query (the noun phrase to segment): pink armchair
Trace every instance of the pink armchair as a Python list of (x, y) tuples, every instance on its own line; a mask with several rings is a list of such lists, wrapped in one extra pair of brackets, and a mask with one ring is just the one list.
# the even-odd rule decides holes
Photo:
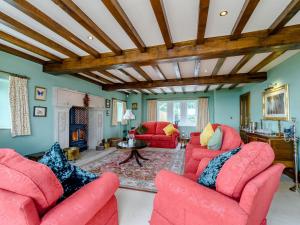
[(238, 132), (233, 128), (227, 125), (213, 124), (213, 128), (216, 129), (220, 125), (223, 132), (223, 138), (222, 145), (220, 150), (208, 150), (206, 146), (201, 146), (200, 143), (200, 132), (197, 132), (191, 133), (191, 138), (186, 148), (185, 164), (185, 168), (184, 173), (186, 177), (189, 177), (193, 175), (197, 170), (200, 161), (204, 158), (214, 158), (214, 157), (227, 151), (238, 147), (242, 144), (242, 141), (240, 136)]
[(150, 223), (152, 225), (217, 225), (221, 224), (226, 225), (267, 225), (266, 217), (274, 195), (278, 188), (282, 172), (285, 167), (281, 164), (271, 165), (274, 158), (274, 154), (269, 144), (254, 142), (244, 146), (242, 150), (226, 162), (222, 168), (217, 178), (216, 185), (216, 190), (205, 187), (195, 182), (196, 178), (201, 174), (210, 160), (206, 158), (202, 160), (195, 175), (193, 180), (187, 178), (167, 171), (161, 171), (156, 178), (156, 184), (158, 191), (155, 197), (153, 210)]
[(119, 185), (119, 181), (116, 175), (112, 173), (103, 173), (100, 178), (88, 184), (60, 203), (56, 203), (63, 192), (63, 188), (50, 169), (42, 164), (25, 159), (14, 151), (9, 149), (0, 149), (0, 223), (7, 225), (102, 225), (118, 225), (118, 219), (117, 202), (114, 194)]

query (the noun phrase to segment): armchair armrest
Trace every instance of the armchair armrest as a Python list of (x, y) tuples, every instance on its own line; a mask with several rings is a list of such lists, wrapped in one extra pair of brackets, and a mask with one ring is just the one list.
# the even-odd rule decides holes
[(196, 176), (197, 178), (202, 174), (204, 170), (207, 166), (211, 160), (211, 158), (203, 158), (200, 162), (198, 166), (197, 173), (196, 171)]
[(193, 148), (192, 158), (196, 160), (202, 160), (204, 158), (211, 158), (211, 159), (227, 151), (216, 150), (200, 149), (195, 148), (194, 150)]
[(103, 174), (100, 178), (88, 184), (79, 190), (49, 211), (42, 219), (41, 225), (69, 225), (73, 224), (79, 225), (83, 225), (87, 224), (102, 207), (110, 200), (119, 186), (119, 181), (118, 177), (114, 174), (109, 172)]
[(190, 135), (190, 137), (196, 136), (200, 136), (201, 132), (191, 132)]
[(196, 215), (203, 218), (207, 218), (207, 224), (212, 224), (208, 222), (213, 220), (213, 224), (240, 224), (244, 224), (247, 218), (247, 214), (240, 208), (238, 202), (214, 190), (205, 187), (193, 181), (181, 176), (171, 172), (164, 170), (157, 175), (156, 180), (156, 185), (158, 189), (158, 196), (160, 197), (165, 196), (163, 197), (169, 199), (174, 203), (181, 203), (177, 206), (182, 208), (182, 210), (187, 210)]
[(134, 134), (135, 136), (136, 132), (137, 134), (136, 129), (133, 129), (129, 131), (129, 134)]
[(189, 143), (191, 144), (200, 145), (200, 134), (199, 136), (195, 135), (194, 134), (193, 136), (191, 132), (190, 138), (190, 142)]

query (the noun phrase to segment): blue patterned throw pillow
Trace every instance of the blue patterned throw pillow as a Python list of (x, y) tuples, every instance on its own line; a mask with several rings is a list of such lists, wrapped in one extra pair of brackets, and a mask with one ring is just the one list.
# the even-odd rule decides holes
[(69, 163), (64, 154), (62, 149), (60, 147), (59, 143), (55, 143), (44, 155), (39, 161), (41, 163), (49, 167), (54, 173), (63, 186), (64, 193), (61, 199), (65, 199), (66, 198), (88, 183), (98, 178), (98, 175), (85, 171), (80, 168), (73, 165)]
[(221, 154), (218, 156), (212, 159), (204, 170), (203, 172), (200, 176), (197, 181), (198, 183), (210, 188), (215, 188), (216, 186), (216, 180), (219, 173), (222, 167), (228, 159), (229, 159), (238, 152), (239, 152), (241, 148), (239, 147), (237, 148), (232, 150)]

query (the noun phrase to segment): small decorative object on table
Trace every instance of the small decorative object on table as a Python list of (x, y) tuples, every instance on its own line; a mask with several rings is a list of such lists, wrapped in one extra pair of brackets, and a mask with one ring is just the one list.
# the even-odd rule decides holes
[(298, 147), (299, 137), (296, 136), (296, 118), (292, 118), (292, 124), (290, 128), (286, 129), (284, 129), (284, 138), (286, 142), (292, 141), (294, 145), (294, 164), (295, 182), (295, 186), (290, 188), (291, 191), (300, 192), (299, 188), (298, 173)]
[(80, 149), (77, 147), (68, 147), (70, 148), (65, 148), (64, 151), (66, 158), (70, 161), (74, 161), (78, 159), (79, 159), (80, 155)]
[(46, 117), (47, 115), (47, 107), (35, 106), (34, 105), (33, 116), (36, 117)]

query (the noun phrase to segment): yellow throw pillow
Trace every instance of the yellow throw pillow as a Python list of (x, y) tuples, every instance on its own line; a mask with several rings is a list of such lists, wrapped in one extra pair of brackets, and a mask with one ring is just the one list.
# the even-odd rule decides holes
[(170, 123), (170, 124), (166, 126), (163, 130), (167, 136), (171, 136), (174, 132), (176, 128), (173, 126), (174, 125)]
[(212, 136), (214, 133), (213, 127), (212, 127), (211, 123), (208, 123), (204, 129), (201, 133), (200, 138), (200, 142), (201, 146), (207, 146), (209, 140)]

